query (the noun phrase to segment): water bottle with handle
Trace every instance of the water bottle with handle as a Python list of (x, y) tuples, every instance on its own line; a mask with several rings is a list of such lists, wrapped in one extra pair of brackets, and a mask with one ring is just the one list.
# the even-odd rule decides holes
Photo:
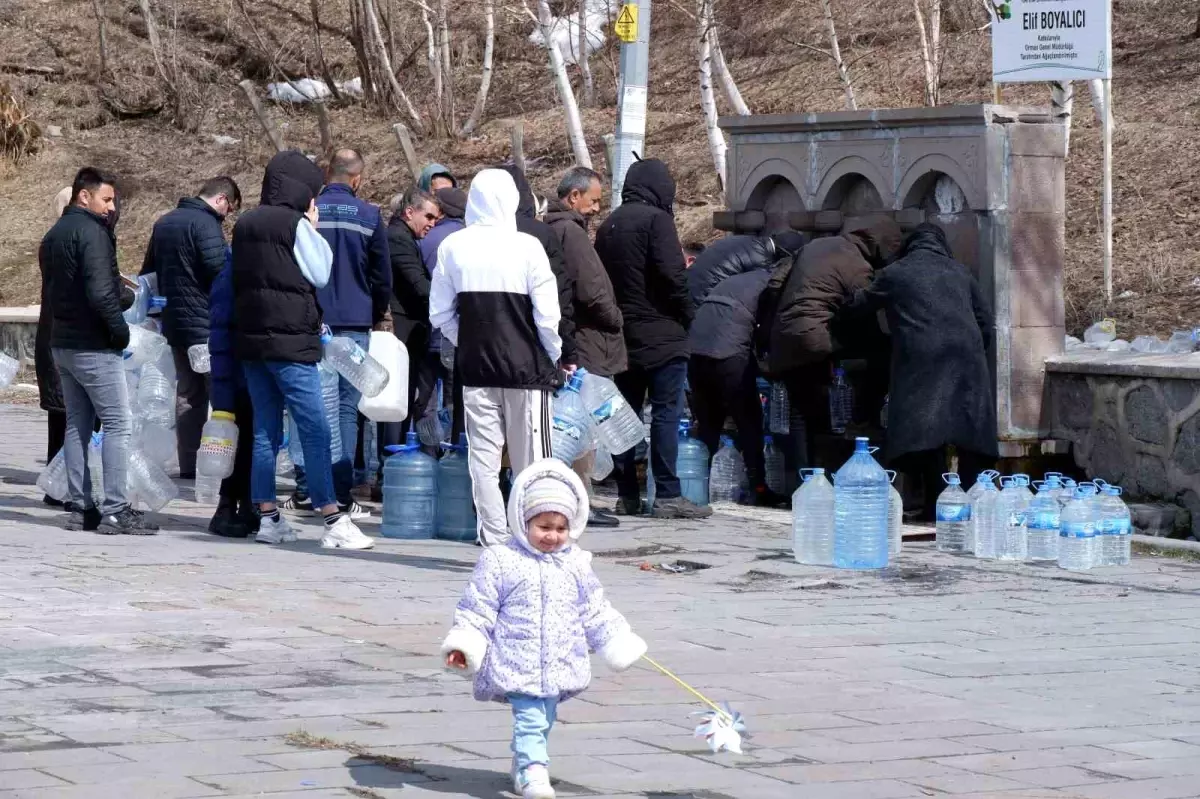
[(203, 427), (200, 443), (196, 458), (196, 475), (219, 479), (229, 478), (233, 473), (239, 433), (234, 414), (223, 411), (215, 411)]
[(889, 559), (893, 559), (901, 555), (903, 544), (903, 501), (901, 495), (895, 487), (896, 472), (889, 469), (887, 473), (889, 481), (889, 508), (888, 519), (889, 541)]
[(999, 499), (999, 492), (989, 472), (980, 473), (979, 480), (983, 487), (981, 493), (972, 505), (972, 518), (974, 522), (975, 546), (974, 555), (980, 559), (996, 559), (996, 505)]
[(551, 449), (554, 457), (570, 466), (584, 454), (591, 435), (592, 418), (585, 408), (581, 393), (583, 385), (583, 377), (577, 373), (571, 376), (565, 385), (554, 396), (552, 414)]
[(644, 428), (637, 411), (629, 405), (612, 380), (585, 372), (583, 378), (582, 397), (584, 405), (591, 414), (597, 438), (611, 454), (621, 454), (637, 446), (644, 439)]
[(835, 475), (835, 522), (834, 565), (840, 568), (855, 569), (879, 569), (887, 566), (889, 549), (888, 532), (888, 479), (886, 473), (870, 453), (868, 439), (859, 437), (856, 441), (854, 453)]
[(786, 493), (785, 481), (786, 481), (785, 465), (783, 453), (775, 444), (773, 437), (769, 435), (764, 437), (764, 455), (765, 481), (768, 488), (778, 494)]
[(1059, 541), (1058, 564), (1061, 568), (1074, 571), (1082, 571), (1091, 569), (1093, 565), (1093, 549), (1096, 536), (1096, 516), (1093, 501), (1095, 486), (1087, 484), (1077, 486), (1075, 496), (1062, 511)]
[(194, 484), (194, 496), (196, 504), (205, 505), (214, 505), (218, 502), (222, 480), (218, 478), (201, 474), (198, 471)]
[(154, 423), (168, 430), (174, 429), (176, 420), (175, 407), (175, 391), (171, 380), (162, 372), (158, 363), (147, 363), (142, 367), (139, 381), (137, 398), (143, 421)]
[(612, 471), (614, 467), (613, 457), (603, 443), (598, 442), (596, 446), (594, 462), (590, 477), (595, 481), (604, 481)]
[(996, 559), (1007, 561), (1025, 561), (1028, 557), (1027, 515), (1028, 507), (1031, 501), (1025, 488), (1021, 486), (1019, 478), (1024, 475), (1015, 475), (1002, 480), (1003, 487), (998, 498), (993, 518), (996, 524), (995, 533)]
[(710, 457), (707, 447), (699, 440), (690, 436), (690, 422), (680, 421), (678, 451), (676, 465), (676, 473), (680, 483), (681, 496), (699, 506), (707, 506), (709, 502), (710, 468)]
[(1105, 485), (1099, 498), (1099, 519), (1097, 531), (1097, 566), (1119, 566), (1128, 565), (1131, 560), (1131, 544), (1132, 526), (1131, 515), (1121, 496), (1122, 490), (1119, 486)]
[(437, 485), (438, 489), (436, 538), (460, 542), (474, 542), (477, 537), (477, 517), (474, 509), (471, 478), (468, 467), (468, 446), (465, 434), (460, 434), (458, 444), (440, 443), (441, 448), (447, 452), (438, 463)]
[(436, 459), (422, 452), (416, 433), (411, 431), (407, 433), (405, 445), (386, 447), (389, 454), (384, 466), (383, 499), (384, 504), (381, 531), (383, 537), (401, 539), (433, 539), (437, 526), (438, 471)]
[(326, 358), (317, 364), (321, 390), (321, 395), (324, 414), (330, 433), (330, 452), (332, 462), (336, 463), (342, 460), (343, 446), (340, 421), (340, 389), (339, 373), (333, 367)]
[(135, 493), (139, 501), (150, 511), (158, 511), (178, 496), (178, 489), (170, 478), (158, 465), (151, 462), (139, 451), (135, 450), (130, 454), (127, 477), (130, 489)]
[(792, 505), (793, 521), (793, 554), (797, 562), (809, 565), (833, 566), (835, 498), (834, 490), (822, 468), (800, 470), (802, 483), (793, 495)]
[(829, 389), (829, 396), (831, 427), (833, 434), (843, 434), (852, 421), (853, 413), (853, 391), (846, 379), (844, 370), (839, 367), (835, 369), (833, 382)]
[(769, 410), (769, 424), (768, 429), (773, 433), (785, 435), (790, 433), (790, 400), (785, 384), (780, 381), (775, 381), (770, 385)]
[(1068, 477), (1062, 478), (1062, 489), (1058, 497), (1060, 508), (1065, 509), (1066, 504), (1073, 499), (1076, 491), (1077, 485), (1076, 481)]
[(942, 552), (961, 553), (965, 551), (971, 516), (971, 504), (966, 492), (962, 489), (960, 476), (952, 472), (941, 475), (948, 486), (938, 498), (936, 504), (936, 527), (935, 536), (937, 549)]
[(985, 483), (991, 483), (996, 474), (993, 470), (986, 470), (978, 475), (976, 482), (968, 491), (967, 495), (972, 507), (971, 521), (969, 526), (965, 552), (975, 553), (980, 519), (979, 513), (976, 507), (978, 501), (985, 491)]
[(1058, 495), (1061, 489), (1061, 485), (1055, 476), (1042, 482), (1037, 493), (1029, 507), (1027, 528), (1029, 559), (1035, 561), (1056, 561), (1058, 557), (1059, 540), (1061, 528), (1061, 515), (1062, 509), (1058, 502)]
[(726, 436), (721, 436), (721, 446), (712, 461), (710, 479), (710, 502), (728, 502), (734, 500), (740, 488), (741, 478), (738, 465), (739, 461), (738, 454), (733, 445), (732, 439)]
[(323, 325), (321, 340), (324, 347), (325, 361), (339, 374), (346, 379), (364, 396), (369, 398), (377, 396), (387, 384), (390, 377), (386, 368), (373, 358), (359, 345), (350, 338), (341, 336), (333, 336), (328, 327)]
[(39, 475), (36, 482), (37, 487), (53, 499), (60, 501), (64, 501), (68, 498), (69, 490), (67, 478), (64, 449), (60, 449)]
[(3, 352), (0, 352), (0, 389), (8, 387), (13, 381), (18, 370), (19, 362), (14, 358)]

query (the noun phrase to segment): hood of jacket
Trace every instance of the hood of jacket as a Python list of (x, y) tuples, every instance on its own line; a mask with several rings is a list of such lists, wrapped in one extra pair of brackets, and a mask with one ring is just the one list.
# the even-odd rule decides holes
[(439, 189), (436, 193), (437, 202), (445, 217), (460, 220), (464, 219), (468, 198), (467, 193), (455, 187)]
[(516, 213), (519, 217), (536, 218), (537, 204), (531, 186), (524, 172), (515, 165), (506, 165), (498, 168), (511, 175), (519, 194), (519, 202)]
[(516, 214), (519, 201), (518, 190), (510, 174), (502, 169), (486, 169), (477, 174), (471, 183), (464, 220), (468, 226), (477, 225), (499, 227), (516, 232)]
[(560, 199), (552, 199), (548, 201), (547, 210), (543, 218), (546, 223), (551, 225), (561, 221), (569, 221), (579, 225), (586, 230), (588, 225), (588, 220), (579, 212), (569, 207)]
[(676, 184), (664, 162), (658, 159), (651, 158), (637, 161), (629, 167), (621, 193), (623, 202), (642, 202), (672, 214), (676, 191)]
[(905, 257), (917, 251), (927, 251), (946, 258), (953, 258), (950, 246), (944, 231), (936, 225), (926, 222), (917, 227), (905, 240), (902, 248), (897, 257)]
[(427, 192), (431, 190), (432, 178), (439, 176), (443, 176), (450, 180), (456, 188), (459, 183), (448, 168), (442, 164), (438, 163), (431, 163), (424, 168), (419, 176), (418, 183), (419, 188)]
[(289, 150), (275, 154), (267, 165), (263, 180), (260, 204), (287, 207), (302, 213), (307, 211), (312, 201), (320, 194), (324, 181), (321, 169), (298, 150)]
[(874, 269), (880, 269), (895, 259), (903, 239), (901, 227), (887, 214), (874, 214), (848, 223), (842, 231), (842, 235), (856, 245)]
[[(576, 543), (586, 528), (590, 507), (586, 491), (580, 479), (571, 468), (556, 459), (550, 458), (538, 461), (528, 467), (515, 478), (508, 504), (508, 520), (511, 533), (524, 550), (536, 556), (544, 556), (566, 552)], [(528, 541), (527, 524), (522, 517), (526, 489), (533, 480), (548, 478), (561, 480), (574, 492), (577, 500), (575, 513), (568, 519), (569, 542), (555, 553), (544, 553), (534, 548)]]

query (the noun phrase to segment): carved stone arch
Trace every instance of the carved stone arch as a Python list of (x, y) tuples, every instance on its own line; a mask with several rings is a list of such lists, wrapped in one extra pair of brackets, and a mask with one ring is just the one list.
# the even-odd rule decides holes
[[(876, 165), (858, 155), (848, 155), (834, 162), (823, 175), (814, 197), (814, 208), (837, 210), (842, 202), (835, 190), (844, 191), (860, 180), (864, 180), (874, 188), (880, 199), (882, 209), (892, 209), (894, 201), (890, 181), (883, 176)], [(830, 200), (836, 200), (835, 206), (830, 205)]]
[(944, 175), (954, 181), (963, 193), (971, 210), (987, 210), (986, 199), (959, 164), (949, 157), (939, 154), (928, 154), (915, 161), (901, 180), (897, 196), (901, 202), (900, 208), (913, 208), (918, 207), (934, 181)]
[[(781, 158), (770, 158), (762, 161), (749, 171), (736, 192), (736, 196), (745, 198), (745, 205), (740, 210), (762, 210), (762, 204), (773, 189), (781, 182), (790, 186), (795, 192), (801, 206), (795, 210), (806, 210), (805, 199), (802, 193), (804, 182), (802, 173), (792, 164)], [(761, 204), (757, 207), (753, 206), (755, 201)]]

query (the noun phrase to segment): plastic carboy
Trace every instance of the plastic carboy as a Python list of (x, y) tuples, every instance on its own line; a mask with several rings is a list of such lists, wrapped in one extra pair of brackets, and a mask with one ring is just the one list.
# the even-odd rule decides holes
[(978, 500), (985, 491), (986, 483), (991, 483), (996, 475), (994, 471), (988, 470), (979, 474), (975, 483), (966, 493), (971, 504), (972, 511), (970, 524), (968, 530), (968, 538), (964, 552), (975, 553), (980, 518), (977, 507)]
[(936, 545), (938, 550), (944, 552), (961, 553), (965, 551), (971, 516), (971, 508), (969, 498), (961, 486), (961, 480), (958, 474), (948, 472), (942, 476), (948, 487), (939, 495), (936, 504)]
[(339, 373), (330, 365), (327, 358), (318, 363), (318, 374), (320, 382), (322, 404), (330, 436), (330, 450), (332, 463), (337, 463), (343, 459), (343, 446), (340, 421), (340, 386)]
[(555, 394), (552, 405), (551, 449), (553, 456), (568, 465), (572, 464), (584, 454), (591, 435), (590, 427), (592, 423), (581, 396), (583, 377), (577, 374), (571, 376), (567, 383)]
[(889, 479), (889, 508), (888, 517), (889, 561), (901, 555), (903, 545), (903, 498), (895, 487), (896, 472), (889, 470), (887, 474)]
[(1027, 491), (1020, 485), (1019, 474), (1002, 479), (1003, 487), (998, 498), (993, 517), (995, 524), (994, 534), (996, 550), (995, 559), (1009, 561), (1026, 561), (1028, 556), (1027, 515), (1028, 506), (1031, 501)]
[(611, 454), (621, 454), (636, 446), (644, 439), (644, 428), (636, 410), (629, 405), (612, 380), (586, 372), (583, 377), (582, 397), (584, 405), (591, 414), (597, 438)]
[(1077, 486), (1074, 497), (1062, 511), (1059, 541), (1058, 564), (1061, 568), (1074, 571), (1090, 570), (1094, 564), (1094, 551), (1096, 536), (1096, 508), (1093, 499), (1095, 492), (1095, 485), (1085, 483)]
[(769, 424), (768, 429), (773, 433), (785, 435), (790, 433), (790, 403), (788, 394), (785, 384), (779, 380), (770, 384), (770, 391), (768, 409)]
[(982, 485), (981, 493), (972, 505), (972, 515), (975, 539), (974, 555), (980, 559), (996, 559), (996, 507), (1000, 494), (989, 472), (979, 474), (979, 481)]
[(786, 493), (786, 477), (784, 456), (782, 451), (775, 443), (772, 435), (764, 436), (764, 460), (765, 482), (768, 488), (775, 493), (782, 494)]
[(422, 452), (416, 433), (411, 431), (407, 433), (405, 445), (387, 447), (388, 456), (383, 469), (384, 479), (382, 491), (384, 504), (380, 531), (384, 537), (402, 539), (433, 539), (436, 530), (437, 520), (438, 472), (436, 459)]
[(868, 438), (856, 438), (855, 452), (835, 475), (835, 524), (834, 565), (840, 568), (857, 569), (880, 569), (888, 565), (888, 479), (884, 470), (870, 453)]
[(735, 500), (740, 489), (744, 469), (741, 465), (741, 460), (733, 444), (732, 439), (722, 435), (720, 448), (712, 460), (710, 479), (710, 502), (727, 502)]
[(1029, 559), (1035, 561), (1056, 561), (1058, 556), (1059, 539), (1062, 509), (1058, 502), (1058, 495), (1061, 490), (1061, 485), (1057, 478), (1049, 478), (1042, 482), (1037, 493), (1029, 507), (1027, 527)]
[(679, 438), (676, 471), (680, 484), (681, 495), (686, 499), (700, 506), (707, 506), (709, 502), (710, 466), (710, 457), (707, 447), (698, 439), (690, 436), (690, 423), (682, 420), (679, 427)]
[(822, 468), (800, 470), (802, 484), (793, 495), (792, 505), (793, 521), (793, 553), (796, 560), (802, 564), (828, 566), (833, 565), (835, 496), (833, 487), (828, 480)]
[(437, 538), (452, 541), (471, 542), (477, 539), (477, 519), (473, 502), (471, 477), (468, 468), (468, 446), (465, 434), (460, 434), (457, 444), (443, 443), (439, 444), (446, 452), (438, 463)]
[(1097, 531), (1097, 566), (1116, 566), (1129, 565), (1131, 558), (1131, 546), (1132, 524), (1130, 511), (1121, 498), (1122, 489), (1118, 486), (1106, 485), (1102, 490), (1098, 503), (1099, 517)]
[(388, 383), (390, 376), (386, 368), (368, 354), (363, 348), (350, 338), (341, 336), (334, 337), (326, 326), (322, 332), (321, 339), (324, 349), (324, 360), (335, 370), (365, 396), (369, 398), (378, 395)]

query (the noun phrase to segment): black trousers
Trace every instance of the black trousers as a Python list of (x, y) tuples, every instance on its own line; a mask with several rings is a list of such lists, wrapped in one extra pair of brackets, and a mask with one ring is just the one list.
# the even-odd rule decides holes
[(698, 427), (696, 436), (709, 449), (710, 457), (716, 453), (726, 418), (732, 415), (738, 431), (736, 444), (744, 459), (748, 478), (752, 487), (756, 488), (765, 485), (764, 436), (762, 421), (762, 409), (756, 384), (757, 370), (755, 362), (748, 356), (726, 359), (714, 359), (701, 356), (692, 356), (689, 366), (689, 381), (691, 388), (691, 405)]
[[(47, 411), (47, 442), (46, 459), (47, 465), (64, 446), (67, 420), (65, 411)], [(99, 432), (101, 428), (100, 420), (97, 418), (94, 425), (94, 432)]]
[[(932, 521), (935, 517), (937, 499), (946, 486), (941, 476), (949, 470), (951, 446), (947, 445), (940, 448), (908, 453), (893, 460), (893, 468), (920, 481), (923, 504), (920, 520)], [(994, 467), (996, 458), (957, 448), (958, 472), (964, 485), (969, 489), (981, 472)]]
[(221, 482), (219, 494), (222, 500), (237, 503), (246, 513), (254, 508), (251, 490), (251, 476), (255, 434), (254, 429), (253, 406), (249, 393), (244, 389), (237, 392), (233, 409), (238, 429), (238, 443), (235, 455), (233, 474)]

